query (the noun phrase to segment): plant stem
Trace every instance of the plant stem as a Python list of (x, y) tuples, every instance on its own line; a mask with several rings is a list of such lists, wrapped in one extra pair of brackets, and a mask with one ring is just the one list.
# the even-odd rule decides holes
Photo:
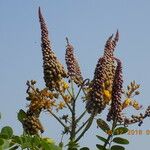
[(69, 90), (68, 88), (67, 91), (71, 97), (72, 98), (73, 97), (70, 91)]
[[(58, 118), (60, 117), (57, 117), (50, 109), (46, 110), (59, 122), (66, 130), (68, 127)], [(68, 128), (69, 133), (70, 131)]]
[(113, 137), (113, 133), (115, 128), (117, 124), (116, 121), (113, 121), (112, 128), (111, 130), (112, 134), (109, 134), (107, 138), (107, 140), (104, 144), (104, 148), (106, 148), (107, 144), (109, 144), (110, 139)]
[(72, 94), (71, 94), (73, 99), (75, 99), (74, 89), (74, 85), (72, 79), (71, 82), (71, 86)]
[(76, 119), (76, 123), (78, 123), (86, 113), (87, 111), (86, 110)]
[(82, 89), (84, 91), (83, 87), (84, 87), (87, 81), (89, 82), (89, 79), (85, 79), (81, 85), (79, 90), (75, 98), (75, 101), (77, 99)]
[(87, 130), (91, 127), (95, 114), (94, 112), (92, 115), (91, 113), (91, 115), (86, 126), (82, 132), (75, 141), (76, 142), (78, 142), (84, 135)]
[(74, 91), (73, 81), (71, 79), (71, 83), (72, 95), (72, 118), (71, 127), (71, 131), (70, 140), (71, 140), (75, 139), (76, 133), (75, 135), (76, 129), (76, 116), (75, 118), (76, 112), (75, 114), (76, 110), (75, 108), (76, 104), (76, 101)]
[(90, 118), (86, 120), (79, 128), (76, 132), (76, 135), (79, 131), (80, 133), (80, 129), (81, 131), (82, 129), (88, 122)]

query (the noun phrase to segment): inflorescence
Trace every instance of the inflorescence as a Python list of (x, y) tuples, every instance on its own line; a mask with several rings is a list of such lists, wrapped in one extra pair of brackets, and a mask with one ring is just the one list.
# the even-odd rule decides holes
[(110, 101), (111, 99), (112, 89), (114, 77), (115, 71), (114, 53), (114, 50), (117, 42), (119, 38), (119, 35), (118, 30), (117, 32), (114, 39), (113, 40), (113, 35), (108, 38), (105, 45), (104, 54), (102, 58), (100, 58), (97, 64), (94, 75), (94, 79), (92, 81), (90, 89), (91, 89), (88, 94), (87, 104), (86, 107), (88, 112), (91, 113), (101, 113), (101, 112)]
[[(72, 101), (72, 96), (65, 93), (69, 88), (69, 80), (68, 83), (64, 80), (68, 78), (74, 82), (79, 86), (84, 83), (80, 68), (77, 59), (75, 58), (73, 46), (69, 42), (67, 37), (67, 43), (65, 59), (66, 61), (68, 72), (66, 72), (62, 64), (60, 63), (52, 50), (48, 36), (48, 30), (45, 23), (44, 19), (39, 8), (39, 20), (41, 28), (41, 38), (42, 44), (41, 44), (43, 56), (43, 64), (44, 80), (47, 87), (42, 90), (40, 90), (34, 86), (36, 82), (34, 81), (27, 81), (27, 87), (28, 85), (27, 93), (28, 95), (27, 100), (31, 103), (28, 105), (28, 109), (26, 113), (26, 117), (23, 122), (23, 126), (26, 132), (30, 134), (38, 134), (39, 130), (42, 133), (44, 130), (40, 122), (39, 118), (42, 111), (48, 111), (55, 116), (52, 112), (54, 107), (56, 111), (66, 108), (67, 105), (70, 110), (70, 105)], [(119, 123), (123, 123), (125, 125), (133, 124), (138, 122), (140, 126), (143, 122), (143, 118), (150, 117), (150, 105), (147, 109), (144, 114), (137, 115), (133, 115), (129, 118), (123, 115), (123, 110), (130, 106), (138, 110), (142, 107), (133, 97), (141, 93), (137, 89), (141, 86), (132, 81), (125, 91), (123, 88), (122, 65), (121, 60), (120, 60), (114, 56), (114, 52), (117, 43), (119, 39), (119, 32), (117, 31), (115, 35), (110, 36), (106, 42), (103, 56), (99, 58), (98, 62), (95, 69), (93, 80), (87, 85), (86, 89), (87, 90), (83, 89), (86, 99), (86, 109), (88, 113), (96, 115), (101, 113), (108, 105), (109, 111), (107, 116), (107, 120), (110, 121), (112, 120)], [(123, 94), (126, 97), (124, 101), (122, 101)], [(62, 101), (57, 101), (61, 95)]]
[(61, 63), (60, 63), (52, 50), (48, 36), (48, 31), (43, 17), (41, 13), (40, 8), (39, 9), (39, 20), (41, 27), (41, 38), (42, 44), (41, 44), (43, 55), (43, 64), (44, 74), (44, 78), (47, 88), (48, 86), (50, 90), (60, 90), (60, 86), (62, 79), (63, 78), (67, 77), (67, 74), (64, 68)]
[(68, 74), (72, 81), (73, 80), (77, 85), (81, 85), (83, 83), (83, 79), (79, 65), (77, 60), (74, 55), (74, 49), (73, 47), (69, 42), (68, 38), (66, 38), (67, 41), (67, 45), (65, 58), (68, 71)]

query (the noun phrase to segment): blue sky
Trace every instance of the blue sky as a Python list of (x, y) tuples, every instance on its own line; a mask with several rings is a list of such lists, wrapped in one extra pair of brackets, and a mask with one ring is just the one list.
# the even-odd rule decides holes
[[(53, 49), (63, 64), (65, 64), (64, 58), (66, 42), (64, 37), (68, 36), (71, 42), (74, 46), (76, 55), (80, 63), (82, 71), (85, 77), (92, 78), (97, 60), (102, 54), (104, 45), (107, 38), (118, 29), (120, 33), (120, 39), (115, 54), (123, 61), (124, 86), (130, 83), (130, 81), (135, 80), (141, 84), (141, 95), (136, 98), (145, 108), (150, 104), (150, 97), (149, 93), (150, 89), (150, 65), (150, 37), (150, 20), (148, 16), (150, 13), (150, 0), (121, 0), (123, 1), (117, 0), (112, 1), (108, 0), (65, 0), (61, 1), (55, 0), (28, 0), (24, 1), (16, 0), (11, 1), (5, 0), (0, 0), (0, 70), (0, 92), (1, 96), (0, 101), (0, 111), (2, 114), (2, 119), (0, 123), (0, 127), (7, 125), (11, 125), (14, 129), (16, 134), (21, 134), (21, 124), (16, 120), (17, 111), (21, 108), (25, 108), (27, 104), (25, 99), (26, 95), (26, 80), (30, 80), (33, 79), (38, 81), (38, 86), (42, 88), (44, 86), (42, 66), (42, 57), (40, 43), (40, 30), (37, 12), (39, 5), (41, 8), (49, 29)], [(128, 137), (132, 143), (127, 148), (127, 150), (147, 148), (150, 144), (149, 141), (150, 135), (134, 135)], [(52, 119), (47, 119), (47, 115), (43, 114), (42, 120), (46, 129), (47, 135), (59, 141), (58, 134), (60, 131), (56, 130), (61, 127)], [(102, 134), (94, 126), (85, 136), (81, 143), (88, 146), (92, 149), (97, 141), (94, 134)], [(141, 128), (143, 130), (150, 130), (150, 120), (148, 117)], [(131, 129), (139, 129), (136, 125), (131, 127)], [(128, 114), (133, 113), (131, 109), (128, 113)]]

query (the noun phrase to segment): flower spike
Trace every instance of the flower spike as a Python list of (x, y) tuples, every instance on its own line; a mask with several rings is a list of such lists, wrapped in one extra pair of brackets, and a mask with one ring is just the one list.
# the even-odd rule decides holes
[(110, 121), (110, 120), (122, 122), (122, 114), (121, 116), (122, 110), (122, 105), (121, 101), (122, 91), (122, 86), (123, 82), (122, 75), (122, 65), (120, 60), (116, 58), (115, 59), (117, 62), (117, 66), (114, 78), (114, 81), (112, 89), (112, 101), (110, 110), (107, 117), (107, 120)]
[[(104, 54), (102, 58), (100, 58), (97, 64), (94, 75), (94, 78), (91, 85), (91, 89), (88, 94), (87, 99), (88, 99), (86, 107), (88, 112), (90, 113), (94, 112), (101, 113), (101, 112), (105, 107), (107, 103), (108, 105), (111, 99), (112, 87), (113, 84), (116, 67), (115, 66), (113, 54), (115, 48), (114, 43), (113, 35), (111, 35), (106, 42), (104, 50)], [(116, 35), (116, 40), (118, 36), (118, 32)]]
[(66, 38), (67, 44), (66, 52), (65, 57), (66, 62), (68, 71), (68, 75), (70, 76), (71, 80), (73, 80), (77, 85), (81, 85), (83, 83), (83, 79), (80, 69), (77, 59), (75, 57), (74, 53), (74, 49), (73, 47), (69, 42), (68, 38)]
[(89, 91), (87, 101), (86, 108), (89, 113), (101, 113), (101, 112), (105, 107), (106, 104), (105, 103), (103, 99), (103, 93), (102, 88), (103, 88), (102, 86), (104, 82), (104, 73), (102, 69), (103, 69), (104, 59), (102, 58), (100, 58), (98, 62), (96, 67), (93, 82), (92, 80), (91, 90)]
[(44, 78), (47, 88), (48, 86), (50, 90), (59, 90), (60, 88), (60, 82), (62, 79), (63, 78), (67, 77), (67, 73), (65, 72), (64, 68), (60, 62), (58, 60), (51, 48), (50, 42), (48, 36), (48, 30), (45, 23), (44, 19), (41, 12), (40, 7), (39, 9), (39, 20), (41, 28), (41, 38), (42, 44), (41, 44), (43, 56), (43, 64), (44, 74)]

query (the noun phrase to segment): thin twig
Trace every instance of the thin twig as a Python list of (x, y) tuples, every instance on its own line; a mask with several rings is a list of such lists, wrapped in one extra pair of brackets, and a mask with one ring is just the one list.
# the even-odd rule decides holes
[(73, 97), (70, 91), (69, 90), (68, 88), (67, 91), (71, 97), (72, 99)]
[(86, 110), (76, 119), (76, 123), (78, 123), (86, 113), (88, 111)]
[(65, 103), (69, 109), (72, 114), (73, 111), (71, 107), (64, 99), (64, 95), (59, 91), (59, 92), (63, 99)]
[(89, 79), (85, 79), (81, 85), (79, 90), (75, 98), (75, 101), (77, 99), (81, 91), (82, 89), (83, 91), (83, 88), (86, 84), (87, 80), (89, 83)]
[(83, 126), (79, 126), (81, 127), (76, 131), (76, 135), (79, 131), (80, 133), (80, 129), (81, 131), (82, 129), (88, 122), (90, 118), (86, 120), (82, 125)]
[(91, 127), (95, 114), (94, 112), (92, 115), (91, 113), (91, 116), (84, 130), (83, 131), (78, 137), (75, 141), (76, 142), (78, 142), (84, 135), (87, 130)]
[[(49, 108), (47, 111), (60, 123), (65, 129), (68, 128), (59, 118), (60, 117), (57, 117)], [(70, 133), (70, 130), (69, 131)]]

